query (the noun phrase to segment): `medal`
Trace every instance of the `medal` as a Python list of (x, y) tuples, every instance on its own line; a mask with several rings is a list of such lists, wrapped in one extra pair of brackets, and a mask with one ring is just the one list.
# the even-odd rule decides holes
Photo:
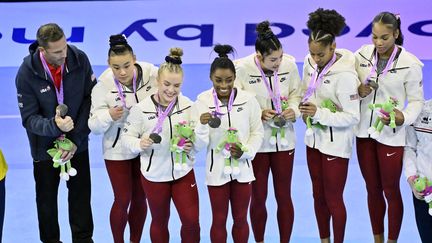
[(149, 138), (153, 140), (154, 143), (158, 144), (160, 143), (162, 139), (160, 135), (156, 133), (151, 133), (149, 136)]
[(209, 126), (212, 128), (218, 128), (221, 124), (221, 119), (217, 116), (213, 116), (208, 122)]
[(64, 104), (60, 104), (56, 107), (56, 111), (60, 111), (59, 112), (60, 117), (64, 118), (66, 115), (68, 111), (68, 106)]
[(277, 115), (273, 117), (274, 125), (276, 125), (278, 127), (282, 127), (286, 124), (286, 120), (283, 116), (279, 114), (280, 115)]

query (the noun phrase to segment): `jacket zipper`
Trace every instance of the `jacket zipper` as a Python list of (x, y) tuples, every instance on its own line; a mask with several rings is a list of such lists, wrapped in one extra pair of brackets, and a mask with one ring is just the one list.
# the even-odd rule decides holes
[(214, 151), (215, 150), (211, 149), (211, 161), (210, 168), (210, 172), (212, 172), (214, 160)]
[[(174, 173), (174, 163), (173, 152), (170, 153), (171, 157), (171, 161), (172, 165), (171, 171), (173, 180), (175, 180)], [(172, 125), (171, 116), (168, 116), (169, 120), (170, 128), (170, 142), (172, 138)]]
[(118, 127), (117, 134), (112, 146), (113, 149), (118, 141), (120, 135), (121, 129), (122, 128)]
[(330, 141), (333, 142), (333, 130), (331, 126), (329, 127), (330, 133)]
[[(268, 76), (269, 82), (270, 87), (273, 92), (272, 82), (271, 81), (271, 76)], [(276, 109), (275, 108), (273, 102), (274, 101), (270, 98), (272, 110)], [(279, 152), (277, 138), (276, 140), (275, 146), (276, 148), (276, 152)]]
[(154, 149), (152, 149), (151, 154), (149, 159), (149, 163), (147, 169), (146, 167), (146, 171), (147, 173), (150, 169), (152, 161), (152, 158), (154, 153)]

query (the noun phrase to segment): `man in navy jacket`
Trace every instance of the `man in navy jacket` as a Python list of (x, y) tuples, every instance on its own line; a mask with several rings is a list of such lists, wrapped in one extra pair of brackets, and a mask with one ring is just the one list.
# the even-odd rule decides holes
[[(70, 150), (62, 150), (61, 157), (63, 161), (71, 160), (72, 166), (79, 172), (67, 181), (69, 209), (69, 219), (73, 242), (92, 242), (93, 224), (90, 202), (91, 187), (88, 146), (88, 135), (90, 131), (87, 124), (91, 102), (91, 91), (96, 82), (89, 60), (85, 53), (72, 45), (68, 45), (63, 31), (57, 24), (51, 23), (40, 27), (37, 32), (37, 41), (30, 45), (30, 54), (24, 58), (16, 77), (17, 96), (23, 125), (27, 133), (32, 153), (34, 175), (36, 186), (36, 198), (39, 226), (40, 241), (45, 242), (60, 242), (60, 233), (58, 219), (58, 209), (57, 202), (59, 182), (59, 169), (54, 168), (52, 159), (46, 151), (54, 146), (53, 142), (63, 134), (74, 143)], [(55, 109), (60, 104), (65, 104), (68, 108), (67, 115), (61, 116)]]

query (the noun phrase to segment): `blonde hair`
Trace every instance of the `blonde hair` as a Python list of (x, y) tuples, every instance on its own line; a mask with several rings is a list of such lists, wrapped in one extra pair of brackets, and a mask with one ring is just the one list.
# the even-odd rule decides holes
[(170, 49), (170, 51), (169, 55), (165, 57), (165, 62), (161, 64), (158, 70), (158, 76), (159, 78), (162, 73), (162, 72), (167, 71), (171, 73), (180, 73), (183, 77), (183, 72), (182, 65), (181, 67), (182, 61), (181, 56), (183, 55), (183, 51), (181, 48), (175, 47)]

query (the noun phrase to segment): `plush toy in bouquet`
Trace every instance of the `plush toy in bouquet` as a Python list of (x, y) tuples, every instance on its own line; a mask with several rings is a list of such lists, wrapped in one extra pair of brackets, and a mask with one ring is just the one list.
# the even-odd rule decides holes
[(374, 110), (378, 108), (380, 108), (377, 110), (378, 116), (373, 124), (368, 130), (369, 135), (370, 133), (371, 138), (375, 138), (374, 139), (378, 138), (385, 124), (381, 121), (381, 117), (390, 117), (390, 122), (389, 126), (392, 128), (396, 128), (395, 118), (395, 114), (394, 109), (398, 104), (398, 103), (397, 99), (393, 97), (389, 97), (387, 101), (385, 103), (379, 104), (380, 103), (374, 104), (369, 104), (369, 109)]
[[(323, 125), (318, 122), (316, 123), (312, 123), (312, 119), (309, 115), (306, 119), (306, 125), (307, 127), (306, 132), (306, 136), (310, 136), (313, 135), (314, 131), (313, 129), (319, 129), (323, 130), (326, 129), (327, 126)], [(336, 113), (338, 111), (338, 107), (336, 105), (333, 101), (329, 99), (326, 99), (321, 102), (321, 108), (325, 108), (330, 110), (332, 113)]]
[(192, 126), (193, 125), (186, 121), (182, 121), (175, 125), (175, 136), (171, 140), (171, 152), (175, 152), (175, 157), (174, 170), (178, 171), (190, 169), (189, 168), (190, 165), (187, 162), (187, 155), (184, 151), (184, 147), (185, 143), (189, 140), (189, 141), (194, 142), (195, 136), (194, 130)]
[(416, 190), (417, 191), (423, 194), (425, 202), (428, 203), (429, 207), (428, 213), (432, 216), (432, 181), (429, 180), (425, 177), (416, 177), (418, 178), (414, 179), (414, 187)]
[[(54, 147), (48, 150), (47, 152), (53, 159), (53, 168), (60, 168), (60, 178), (68, 182), (70, 176), (76, 176), (77, 172), (71, 165), (70, 160), (64, 161), (61, 158), (63, 151), (71, 151), (74, 145), (72, 141), (66, 138), (64, 133), (54, 141)], [(65, 116), (68, 110), (68, 106), (61, 104), (56, 107), (56, 111), (61, 117)]]
[(237, 175), (240, 173), (239, 164), (237, 159), (231, 156), (230, 149), (234, 146), (238, 146), (243, 152), (247, 152), (247, 148), (239, 141), (237, 130), (238, 129), (230, 127), (226, 132), (225, 136), (221, 142), (220, 142), (216, 148), (216, 153), (218, 153), (222, 152), (224, 156), (225, 160), (224, 173), (226, 175), (231, 175), (229, 174)]
[[(269, 142), (271, 145), (275, 145), (277, 140), (277, 134), (280, 133), (280, 137), (281, 145), (285, 146), (288, 144), (288, 140), (285, 137), (285, 129), (282, 127), (286, 124), (286, 120), (283, 117), (276, 115), (271, 123), (272, 129), (271, 138), (270, 136)], [(281, 107), (282, 111), (286, 110), (288, 107), (288, 100), (285, 96), (281, 96)]]

